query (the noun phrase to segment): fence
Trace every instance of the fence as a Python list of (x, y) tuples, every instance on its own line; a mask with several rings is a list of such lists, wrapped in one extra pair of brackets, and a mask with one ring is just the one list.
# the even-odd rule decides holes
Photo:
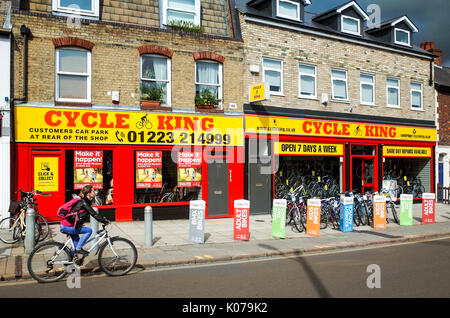
[(438, 191), (437, 202), (441, 202), (445, 204), (450, 204), (450, 187), (442, 187), (439, 183), (437, 187), (438, 189)]

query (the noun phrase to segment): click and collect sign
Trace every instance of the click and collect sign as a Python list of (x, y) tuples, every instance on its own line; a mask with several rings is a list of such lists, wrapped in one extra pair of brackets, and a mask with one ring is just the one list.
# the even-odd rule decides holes
[(386, 229), (386, 197), (383, 195), (376, 195), (374, 196), (373, 205), (373, 221), (374, 229)]
[(351, 197), (346, 197), (342, 196), (341, 199), (341, 203), (342, 207), (340, 221), (340, 230), (343, 232), (349, 232), (353, 231), (353, 203), (354, 199)]
[(249, 240), (249, 214), (250, 204), (248, 200), (235, 200), (234, 203), (234, 240)]
[(314, 236), (319, 236), (320, 234), (320, 220), (321, 204), (321, 200), (319, 199), (308, 199), (307, 202), (307, 229), (306, 234)]
[(400, 197), (400, 225), (413, 225), (413, 195), (411, 194), (401, 194)]
[(435, 194), (433, 193), (423, 193), (423, 198), (422, 203), (423, 201), (422, 210), (422, 223), (435, 223)]
[(286, 209), (287, 203), (286, 199), (274, 199), (273, 203), (272, 216), (272, 236), (274, 237), (281, 238), (285, 238), (286, 215)]
[(189, 241), (196, 243), (204, 243), (205, 223), (205, 209), (206, 205), (204, 200), (191, 200), (189, 208), (189, 225), (190, 223), (189, 232)]

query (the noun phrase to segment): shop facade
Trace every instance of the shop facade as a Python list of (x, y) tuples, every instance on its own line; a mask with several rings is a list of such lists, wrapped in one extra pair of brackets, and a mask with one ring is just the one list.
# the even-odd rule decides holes
[(51, 194), (38, 198), (39, 210), (49, 221), (57, 220), (56, 213), (58, 207), (71, 198), (86, 184), (91, 184), (96, 191), (95, 204), (103, 215), (114, 221), (130, 221), (143, 218), (144, 206), (152, 206), (155, 219), (189, 217), (189, 200), (203, 199), (207, 204), (206, 218), (232, 217), (232, 201), (243, 198), (243, 117), (239, 116), (158, 113), (154, 112), (110, 111), (46, 107), (15, 106), (16, 122), (16, 159), (15, 172), (17, 189), (35, 189)]
[[(251, 203), (257, 201), (250, 210), (256, 213), (267, 213), (271, 208), (271, 201), (261, 202), (254, 199), (269, 194), (271, 198), (285, 198), (289, 191), (302, 189), (311, 196), (325, 198), (338, 195), (346, 191), (354, 191), (360, 193), (374, 192), (384, 189), (393, 191), (398, 199), (401, 193), (412, 193), (416, 199), (420, 199), (423, 192), (435, 192), (434, 181), (434, 157), (436, 141), (436, 129), (431, 125), (418, 126), (371, 121), (358, 120), (354, 118), (324, 119), (324, 116), (310, 117), (281, 116), (279, 111), (270, 116), (269, 107), (254, 106), (245, 108), (252, 111), (245, 113), (246, 158), (250, 161), (246, 170), (246, 182), (247, 196)], [(267, 182), (263, 183), (258, 173), (265, 167), (272, 167), (271, 175), (267, 177)], [(252, 163), (258, 168), (251, 168)]]

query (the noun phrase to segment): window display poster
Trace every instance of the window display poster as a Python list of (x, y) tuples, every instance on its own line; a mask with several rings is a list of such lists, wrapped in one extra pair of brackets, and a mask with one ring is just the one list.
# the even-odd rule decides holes
[(153, 188), (162, 188), (162, 151), (136, 151), (136, 188), (140, 189)]
[(74, 189), (77, 190), (82, 189), (86, 185), (92, 185), (94, 189), (103, 189), (103, 151), (81, 150), (75, 150), (74, 153)]
[(58, 191), (58, 157), (34, 157), (34, 189), (45, 192), (54, 192)]
[(202, 153), (200, 152), (178, 152), (178, 187), (201, 187), (201, 175)]

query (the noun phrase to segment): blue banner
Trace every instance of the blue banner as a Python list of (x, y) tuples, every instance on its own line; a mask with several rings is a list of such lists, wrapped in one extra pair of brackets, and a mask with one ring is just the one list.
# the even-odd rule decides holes
[(341, 197), (340, 207), (340, 230), (343, 232), (352, 232), (353, 230), (353, 198), (351, 197)]

